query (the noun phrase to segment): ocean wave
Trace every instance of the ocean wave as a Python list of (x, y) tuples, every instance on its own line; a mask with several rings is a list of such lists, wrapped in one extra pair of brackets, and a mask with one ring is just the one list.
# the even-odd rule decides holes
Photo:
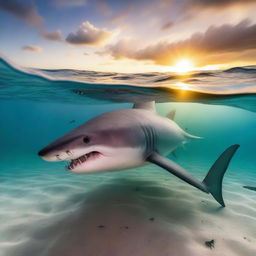
[(0, 98), (5, 99), (21, 99), (47, 101), (78, 104), (87, 104), (112, 101), (117, 102), (132, 102), (154, 100), (157, 102), (194, 102), (208, 104), (224, 105), (242, 108), (256, 112), (256, 66), (242, 67), (238, 67), (222, 71), (205, 71), (195, 72), (183, 75), (171, 73), (140, 73), (130, 74), (62, 69), (58, 70), (54, 70), (23, 68), (18, 66), (3, 58), (0, 58)]
[(246, 67), (236, 67), (225, 70), (224, 72), (233, 73), (249, 73), (256, 74), (256, 66), (250, 66)]

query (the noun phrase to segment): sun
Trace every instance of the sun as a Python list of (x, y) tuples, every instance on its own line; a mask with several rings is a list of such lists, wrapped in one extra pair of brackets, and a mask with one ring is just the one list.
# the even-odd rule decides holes
[(176, 64), (174, 67), (174, 71), (178, 73), (185, 73), (193, 70), (194, 69), (192, 61), (188, 59), (180, 59)]

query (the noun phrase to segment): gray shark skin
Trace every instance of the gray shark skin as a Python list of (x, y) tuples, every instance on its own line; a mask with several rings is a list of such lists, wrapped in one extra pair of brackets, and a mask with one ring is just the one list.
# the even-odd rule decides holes
[(126, 109), (109, 112), (98, 116), (92, 119), (63, 136), (41, 150), (39, 154), (45, 161), (69, 161), (67, 169), (75, 173), (84, 173), (110, 171), (120, 170), (142, 166), (151, 162), (160, 166), (181, 179), (204, 192), (209, 193), (223, 206), (225, 206), (222, 195), (222, 179), (230, 161), (239, 146), (240, 145), (234, 145), (225, 150), (212, 166), (202, 183), (181, 167), (169, 159), (163, 156), (171, 153), (178, 147), (192, 139), (200, 138), (189, 134), (184, 131), (173, 121), (174, 113), (170, 114), (168, 118), (160, 116), (155, 112), (155, 102), (147, 102), (139, 104), (134, 104), (133, 109)]

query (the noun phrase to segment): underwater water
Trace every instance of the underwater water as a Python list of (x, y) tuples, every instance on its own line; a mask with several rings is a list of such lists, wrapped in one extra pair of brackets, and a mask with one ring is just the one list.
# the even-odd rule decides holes
[[(102, 73), (97, 72), (66, 70), (29, 70), (16, 67), (1, 59), (0, 64), (0, 213), (0, 255), (14, 256), (37, 255), (61, 255), (144, 256), (201, 255), (252, 256), (256, 255), (256, 191), (243, 186), (256, 187), (256, 133), (256, 67), (236, 68), (224, 71), (198, 72), (186, 76), (160, 73), (130, 74)], [(226, 208), (220, 207), (212, 197), (183, 182), (159, 167), (150, 165), (124, 171), (90, 174), (74, 174), (65, 170), (65, 162), (53, 163), (45, 162), (36, 154), (40, 149), (57, 138), (86, 121), (102, 113), (123, 108), (131, 108), (133, 102), (143, 100), (156, 100), (158, 114), (166, 116), (171, 110), (176, 109), (175, 121), (186, 131), (203, 139), (194, 140), (177, 150), (177, 157), (168, 156), (202, 180), (212, 164), (223, 150), (233, 144), (241, 144), (229, 167), (223, 182), (223, 192)], [(206, 246), (210, 240), (214, 240), (214, 247)]]

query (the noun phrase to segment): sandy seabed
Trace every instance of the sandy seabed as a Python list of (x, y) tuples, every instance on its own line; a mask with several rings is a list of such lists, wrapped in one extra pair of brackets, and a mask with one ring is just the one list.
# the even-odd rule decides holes
[[(0, 256), (26, 256), (30, 255), (45, 256), (162, 256), (256, 256), (256, 192), (243, 188), (243, 185), (256, 184), (256, 178), (251, 171), (245, 175), (235, 170), (224, 179), (224, 196), (227, 207), (223, 208), (218, 205), (211, 196), (203, 193), (184, 183), (157, 167), (151, 165), (134, 170), (114, 173), (108, 173), (93, 175), (74, 175), (61, 170), (55, 171), (45, 170), (10, 172), (0, 172)], [(214, 248), (208, 248), (204, 242), (214, 240)], [(201, 178), (206, 174), (203, 172), (196, 175)]]

